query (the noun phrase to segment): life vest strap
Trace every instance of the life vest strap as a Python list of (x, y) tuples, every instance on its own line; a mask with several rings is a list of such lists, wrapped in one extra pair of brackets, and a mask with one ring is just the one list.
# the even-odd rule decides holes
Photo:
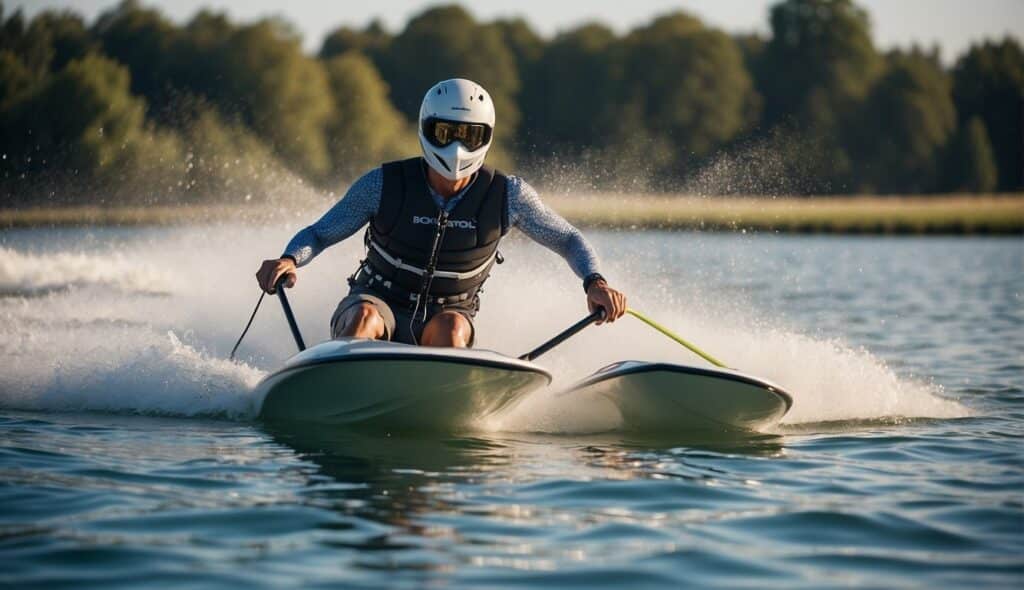
[[(396, 302), (414, 304), (419, 298), (419, 294), (405, 289), (388, 280), (368, 262), (364, 261), (355, 274), (349, 280), (350, 284), (385, 290)], [(476, 295), (479, 289), (473, 289), (471, 291), (438, 297), (428, 295), (424, 302), (428, 304), (449, 305), (466, 301)]]
[[(486, 271), (497, 256), (497, 250), (495, 250), (483, 263), (474, 268), (467, 271), (460, 272), (439, 270), (435, 270), (432, 275), (436, 278), (459, 280), (463, 280), (473, 278)], [(390, 255), (385, 249), (372, 239), (369, 239), (369, 246), (384, 260), (389, 264), (397, 269), (403, 270), (421, 276), (425, 275), (427, 270), (416, 266), (407, 264), (399, 258)]]

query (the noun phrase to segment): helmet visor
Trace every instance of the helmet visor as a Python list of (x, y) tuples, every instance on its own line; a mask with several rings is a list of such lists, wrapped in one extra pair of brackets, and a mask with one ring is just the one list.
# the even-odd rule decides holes
[(485, 124), (450, 121), (436, 118), (429, 118), (423, 122), (423, 135), (431, 144), (439, 148), (443, 148), (458, 140), (468, 151), (476, 151), (490, 142), (492, 131), (491, 127)]

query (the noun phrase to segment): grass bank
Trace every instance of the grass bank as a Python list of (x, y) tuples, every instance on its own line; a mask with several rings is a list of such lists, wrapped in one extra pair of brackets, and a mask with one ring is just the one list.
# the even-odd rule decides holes
[[(584, 196), (548, 196), (544, 200), (574, 223), (584, 227), (802, 233), (877, 234), (1024, 235), (1024, 194), (997, 196), (876, 197), (777, 198), (662, 196), (658, 195), (603, 195)], [(0, 228), (90, 225), (162, 225), (243, 220), (257, 222), (280, 219), (281, 208), (198, 205), (144, 207), (71, 207), (0, 209)], [(313, 218), (321, 211), (300, 212), (288, 209), (287, 218)]]
[(689, 229), (719, 231), (753, 231), (795, 233), (880, 234), (1024, 235), (1024, 194), (1000, 196), (874, 197), (870, 196), (802, 198), (697, 197), (640, 195), (636, 196), (568, 197), (546, 198), (547, 202), (578, 225), (596, 227), (651, 229)]
[(75, 206), (8, 208), (0, 209), (0, 227), (48, 227), (71, 226), (130, 226), (187, 224), (215, 221), (229, 221), (248, 218), (252, 213), (263, 213), (237, 206), (181, 205), (177, 206)]

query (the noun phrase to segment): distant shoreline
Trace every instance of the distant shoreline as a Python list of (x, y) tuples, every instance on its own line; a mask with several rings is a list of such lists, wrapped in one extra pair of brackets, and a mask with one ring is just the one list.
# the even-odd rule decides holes
[(582, 226), (618, 228), (797, 233), (901, 235), (1024, 235), (1024, 194), (993, 196), (950, 195), (905, 197), (865, 196), (811, 197), (721, 197), (709, 198), (658, 195), (546, 198), (547, 202), (572, 221)]
[[(605, 194), (588, 196), (551, 196), (544, 201), (579, 226), (614, 229), (638, 229), (769, 232), (811, 234), (935, 235), (1024, 235), (1024, 194), (989, 196), (880, 197), (874, 196), (803, 198), (725, 197), (705, 198), (686, 196)], [(0, 209), (0, 228), (95, 226), (139, 226), (242, 221), (265, 223), (279, 216), (280, 208), (269, 206), (191, 205), (112, 207), (84, 206), (12, 208)], [(299, 212), (291, 208), (285, 216), (292, 221)], [(318, 215), (320, 209), (302, 209)]]

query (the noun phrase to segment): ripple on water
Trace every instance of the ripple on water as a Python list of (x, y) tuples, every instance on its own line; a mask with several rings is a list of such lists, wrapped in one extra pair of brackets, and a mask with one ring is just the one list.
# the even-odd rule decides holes
[[(0, 585), (90, 587), (317, 588), (751, 587), (755, 588), (892, 587), (1024, 587), (1024, 469), (1020, 452), (1024, 429), (1020, 292), (1024, 257), (1019, 241), (596, 233), (600, 250), (629, 253), (628, 264), (611, 267), (642, 308), (737, 366), (799, 388), (792, 422), (771, 435), (724, 440), (493, 433), (442, 437), (390, 437), (310, 428), (294, 434), (252, 423), (248, 384), (292, 351), (279, 319), (260, 318), (246, 342), (253, 366), (223, 361), (253, 301), (248, 258), (288, 231), (246, 227), (105, 230), (4, 233), (0, 238), (15, 267), (0, 283), (32, 280), (37, 292), (0, 297), (0, 351), (7, 361), (0, 385)], [(551, 332), (551, 318), (576, 317), (579, 289), (562, 288), (561, 261), (517, 242), (518, 262), (497, 275), (479, 326), (499, 349), (525, 349)], [(650, 338), (644, 326), (617, 325), (583, 333), (544, 359), (565, 372), (590, 370), (628, 353), (658, 360), (687, 360), (673, 343)], [(306, 329), (323, 336), (327, 322), (314, 320), (337, 301), (337, 276), (311, 267), (294, 302)], [(521, 284), (549, 293), (542, 321), (502, 332), (507, 313), (521, 308)], [(164, 279), (214, 248), (226, 257), (197, 269), (195, 288), (182, 293)], [(578, 426), (579, 406), (559, 415), (525, 416), (521, 430)], [(114, 280), (100, 263), (112, 243), (138, 256), (119, 260)], [(324, 270), (357, 259), (359, 244), (325, 253)], [(173, 414), (172, 420), (61, 409)], [(67, 268), (63, 280), (37, 270)], [(241, 422), (195, 419), (204, 415), (234, 417)]]

